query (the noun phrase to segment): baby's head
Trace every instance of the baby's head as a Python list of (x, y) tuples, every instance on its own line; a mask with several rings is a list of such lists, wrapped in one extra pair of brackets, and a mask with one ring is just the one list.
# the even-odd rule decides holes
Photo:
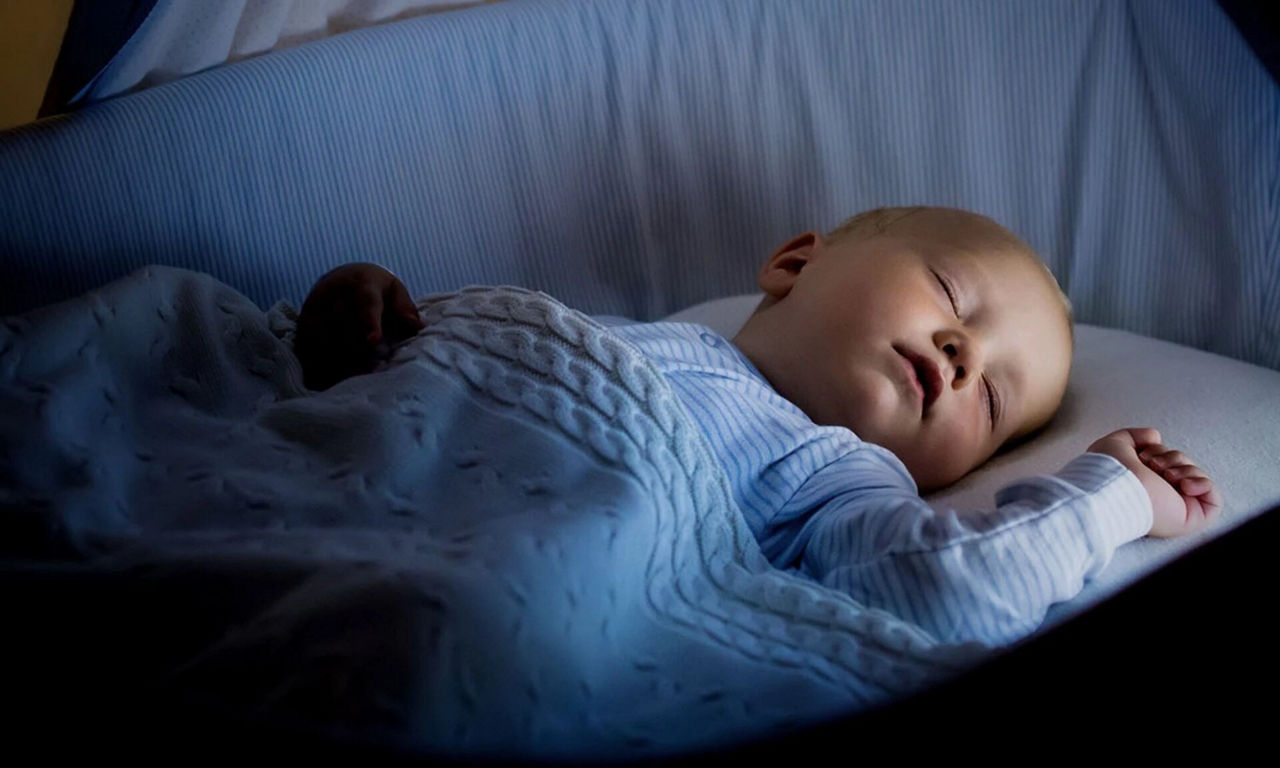
[(863, 439), (889, 448), (903, 461), (923, 493), (946, 486), (984, 462), (1002, 446), (1034, 432), (1052, 418), (1064, 393), (1074, 347), (1070, 305), (1047, 268), (1027, 244), (989, 218), (953, 208), (880, 208), (855, 216), (828, 236), (808, 232), (783, 245), (763, 266), (758, 282), (766, 297), (733, 341), (783, 395), (819, 424), (847, 426)]

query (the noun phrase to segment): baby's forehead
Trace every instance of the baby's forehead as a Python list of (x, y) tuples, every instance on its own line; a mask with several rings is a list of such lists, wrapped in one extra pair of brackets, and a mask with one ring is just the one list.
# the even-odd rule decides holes
[(885, 232), (907, 232), (925, 236), (933, 236), (945, 241), (954, 242), (969, 241), (995, 243), (1003, 242), (1025, 245), (1012, 231), (990, 218), (964, 209), (938, 208), (922, 208), (886, 222), (878, 231)]
[(956, 242), (933, 241), (928, 249), (929, 255), (941, 263), (956, 269), (972, 272), (975, 277), (999, 277), (1003, 288), (1013, 284), (1019, 287), (1030, 286), (1042, 288), (1054, 294), (1060, 293), (1059, 284), (1049, 268), (1030, 247), (1022, 243), (988, 239)]
[(921, 244), (931, 253), (941, 258), (960, 261), (970, 261), (982, 266), (1013, 262), (1022, 263), (1041, 263), (1039, 258), (1031, 248), (1013, 236), (1001, 236), (995, 232), (980, 229), (971, 231), (965, 230), (954, 233), (928, 232), (907, 234), (908, 237)]
[(947, 209), (923, 211), (894, 221), (876, 236), (897, 240), (923, 256), (930, 265), (944, 268), (952, 276), (965, 282), (964, 289), (978, 286), (993, 299), (1022, 305), (1022, 311), (1047, 317), (1054, 316), (1073, 340), (1073, 314), (1070, 302), (1050, 269), (1030, 246), (1000, 224), (981, 216)]

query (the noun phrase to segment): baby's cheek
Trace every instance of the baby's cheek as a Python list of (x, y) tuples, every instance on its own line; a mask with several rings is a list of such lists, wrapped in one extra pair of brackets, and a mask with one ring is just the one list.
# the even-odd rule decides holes
[(803, 408), (816, 423), (843, 426), (851, 430), (861, 439), (890, 447), (886, 443), (901, 437), (902, 414), (897, 410), (897, 397), (886, 379), (867, 373), (853, 373), (831, 378), (839, 383), (814, 398), (813, 408)]
[(927, 477), (926, 485), (936, 490), (950, 485), (981, 464), (986, 458), (981, 451), (977, 450), (969, 439), (962, 435), (932, 435), (925, 439), (920, 462)]

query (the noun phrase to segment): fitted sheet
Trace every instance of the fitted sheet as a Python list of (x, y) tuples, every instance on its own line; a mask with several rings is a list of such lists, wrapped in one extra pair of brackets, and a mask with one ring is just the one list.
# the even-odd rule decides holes
[[(1108, 566), (1073, 599), (1053, 606), (1039, 632), (1043, 633), (1187, 551), (1280, 502), (1280, 372), (1214, 354), (1128, 332), (1086, 324), (1076, 324), (1076, 352), (1063, 405), (1049, 426), (1031, 441), (996, 457), (952, 486), (927, 497), (931, 503), (965, 509), (989, 508), (997, 489), (1019, 477), (1058, 470), (1100, 436), (1125, 426), (1151, 426), (1160, 430), (1165, 442), (1193, 456), (1215, 481), (1224, 495), (1223, 517), (1198, 534), (1176, 539), (1145, 538), (1119, 548)], [(760, 301), (762, 294), (745, 294), (695, 305), (668, 316), (668, 320), (702, 323), (731, 339)], [(1241, 585), (1242, 589), (1263, 589), (1262, 585)]]

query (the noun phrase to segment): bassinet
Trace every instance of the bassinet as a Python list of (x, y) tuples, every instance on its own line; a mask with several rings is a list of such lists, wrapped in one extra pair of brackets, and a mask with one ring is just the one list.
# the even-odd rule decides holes
[[(0, 135), (0, 314), (13, 315), (82, 293), (152, 263), (206, 272), (266, 308), (282, 297), (298, 303), (316, 276), (346, 260), (374, 260), (396, 271), (419, 294), (476, 283), (528, 285), (592, 314), (656, 319), (708, 300), (751, 293), (756, 266), (772, 248), (800, 230), (830, 228), (852, 212), (880, 205), (928, 203), (974, 209), (1003, 222), (1039, 250), (1071, 297), (1084, 332), (1067, 418), (1037, 446), (1022, 447), (938, 498), (939, 503), (982, 504), (998, 481), (1027, 470), (1049, 469), (1085, 446), (1104, 418), (1160, 419), (1170, 440), (1195, 446), (1229, 495), (1225, 524), (1190, 541), (1133, 544), (1079, 600), (1061, 606), (1044, 633), (1007, 655), (911, 699), (868, 712), (830, 711), (747, 749), (758, 755), (849, 735), (886, 744), (923, 716), (955, 733), (982, 720), (953, 710), (976, 700), (1038, 733), (1051, 733), (1038, 714), (1091, 705), (1116, 714), (1138, 703), (1165, 713), (1208, 693), (1223, 695), (1251, 668), (1274, 684), (1275, 662), (1261, 654), (1262, 547), (1274, 541), (1274, 506), (1280, 494), (1280, 90), (1221, 8), (1210, 2), (941, 3), (515, 0), (353, 32), (216, 69)], [(115, 694), (81, 698), (77, 685), (120, 685), (184, 660), (141, 656), (135, 639), (147, 632), (173, 635), (140, 647), (191, 649), (226, 630), (232, 593), (249, 583), (225, 564), (156, 585), (140, 574), (96, 573), (47, 565), (16, 550), (2, 562), (13, 598), (10, 664), (25, 665), (37, 723), (67, 705), (101, 738), (122, 739), (143, 712), (180, 736), (239, 744), (251, 738), (318, 754), (378, 754), (367, 729), (334, 735), (332, 723), (297, 709), (240, 718), (234, 693), (207, 708), (179, 709), (141, 687), (117, 713), (103, 710)], [(1207, 648), (1217, 672), (1184, 671), (1168, 678), (1121, 663), (1107, 642), (1149, 644), (1161, 621)], [(629, 757), (655, 754), (653, 742), (581, 749), (562, 741), (506, 757)], [(748, 299), (700, 307), (684, 317), (727, 329), (741, 320)], [(493, 751), (451, 751), (402, 733), (395, 746), (446, 758)], [(754, 738), (741, 730), (680, 749), (730, 749)], [(1103, 704), (1091, 698), (1123, 671), (1131, 689)], [(1136, 354), (1148, 355), (1140, 385), (1116, 371)], [(156, 615), (183, 599), (202, 601), (169, 624)], [(251, 586), (269, 593), (273, 574), (258, 573)]]

